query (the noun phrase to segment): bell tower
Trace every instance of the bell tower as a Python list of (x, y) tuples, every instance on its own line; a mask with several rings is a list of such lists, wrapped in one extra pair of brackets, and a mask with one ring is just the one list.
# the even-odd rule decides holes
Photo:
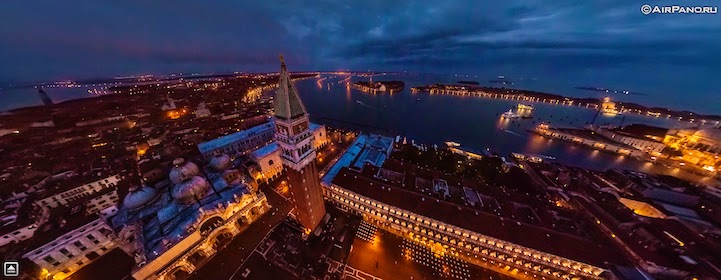
[(279, 89), (274, 99), (275, 120), (276, 128), (275, 139), (282, 151), (281, 157), (288, 179), (289, 188), (299, 223), (309, 230), (314, 230), (326, 214), (323, 199), (318, 170), (315, 162), (316, 152), (312, 144), (312, 134), (309, 128), (309, 116), (290, 78), (282, 56), (280, 56), (281, 70), (279, 80)]

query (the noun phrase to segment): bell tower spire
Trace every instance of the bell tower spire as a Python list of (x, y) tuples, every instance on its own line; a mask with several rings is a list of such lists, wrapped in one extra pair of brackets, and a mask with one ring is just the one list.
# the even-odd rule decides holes
[(276, 118), (281, 119), (291, 119), (308, 114), (300, 98), (288, 72), (282, 55), (280, 55), (281, 69), (279, 77), (279, 89), (274, 101), (274, 106)]
[(281, 149), (281, 157), (288, 179), (289, 188), (295, 208), (295, 213), (299, 223), (309, 230), (315, 229), (325, 215), (324, 202), (322, 196), (322, 189), (320, 184), (319, 173), (316, 166), (316, 151), (312, 144), (312, 134), (309, 128), (309, 116), (290, 78), (282, 55), (280, 56), (281, 68), (279, 79), (279, 88), (274, 100), (276, 132), (275, 138)]

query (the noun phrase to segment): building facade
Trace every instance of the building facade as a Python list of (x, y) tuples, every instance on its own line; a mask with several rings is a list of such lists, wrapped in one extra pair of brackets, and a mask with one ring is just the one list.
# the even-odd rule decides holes
[(114, 232), (104, 220), (98, 218), (86, 224), (68, 232), (53, 240), (23, 255), (23, 257), (32, 261), (42, 269), (42, 275), (50, 279), (63, 279), (67, 277), (93, 261), (116, 247)]
[(36, 215), (35, 219), (31, 222), (20, 224), (14, 222), (11, 224), (5, 224), (2, 228), (2, 234), (0, 237), (0, 247), (10, 244), (17, 243), (32, 238), (40, 225), (44, 224), (48, 219), (50, 215), (48, 209), (42, 207), (34, 206)]
[(283, 166), (281, 158), (281, 151), (279, 146), (277, 143), (273, 143), (264, 147), (251, 152), (251, 157), (254, 162), (256, 167), (255, 170), (251, 171), (251, 177), (258, 183), (267, 183), (280, 177), (283, 171)]
[(363, 219), (383, 229), (398, 235), (438, 249), (443, 254), (450, 254), (481, 267), (502, 264), (527, 276), (550, 279), (606, 279), (601, 274), (606, 271), (602, 268), (529, 248), (478, 233), (437, 220), (414, 213), (355, 193), (337, 185), (331, 185), (325, 189), (327, 199), (342, 209), (352, 212), (363, 217)]
[(198, 144), (197, 146), (200, 152), (205, 159), (209, 159), (214, 156), (222, 154), (226, 154), (232, 156), (244, 154), (267, 145), (273, 140), (274, 132), (274, 125), (271, 121), (257, 126), (208, 141)]
[[(118, 183), (122, 179), (118, 173), (98, 180), (83, 184), (65, 191), (48, 196), (38, 200), (35, 202), (38, 206), (54, 208), (64, 204), (66, 206), (76, 201), (103, 191), (116, 188)], [(116, 200), (112, 201), (111, 205), (117, 204), (117, 195), (115, 195)], [(110, 199), (110, 196), (106, 197)]]
[(87, 215), (98, 213), (107, 208), (117, 205), (119, 198), (117, 192), (117, 188), (113, 188), (111, 189), (106, 189), (89, 197), (82, 202), (85, 206), (85, 211)]
[[(264, 147), (273, 142), (276, 129), (275, 120), (269, 119), (269, 121), (254, 127), (201, 143), (197, 145), (198, 149), (205, 159), (209, 159), (216, 155), (225, 154), (233, 156), (244, 154)], [(312, 134), (312, 146), (316, 149), (326, 146), (329, 142), (326, 133), (326, 126), (313, 123), (309, 123), (309, 128)]]
[(330, 140), (327, 136), (326, 128), (325, 125), (321, 125), (313, 123), (310, 123), (309, 129), (310, 129), (313, 136), (312, 145), (313, 143), (313, 148), (317, 150), (324, 147), (328, 144)]
[(717, 171), (721, 166), (721, 127), (703, 128), (702, 129), (692, 128), (676, 130), (670, 130), (663, 141), (672, 148), (679, 150), (682, 154), (680, 159), (686, 162), (703, 166), (706, 169), (713, 172)]
[(306, 228), (306, 233), (316, 228), (326, 214), (324, 204), (318, 169), (316, 165), (316, 152), (313, 142), (313, 134), (310, 128), (309, 116), (289, 76), (286, 66), (281, 57), (281, 68), (278, 92), (274, 101), (276, 133), (275, 138), (281, 150), (281, 158), (287, 174), (289, 188), (295, 208), (295, 215), (301, 225)]
[(577, 129), (551, 128), (544, 126), (539, 126), (535, 131), (543, 136), (569, 141), (596, 149), (620, 154), (638, 157), (643, 156), (644, 152), (626, 144), (618, 142), (604, 136), (594, 135), (588, 131)]
[(630, 146), (650, 154), (659, 155), (666, 146), (663, 142), (650, 138), (645, 138), (630, 134), (619, 131), (611, 130), (612, 129), (597, 128), (596, 132), (613, 140)]
[[(393, 144), (376, 137), (361, 135), (357, 139), (323, 178), (324, 197), (342, 210), (361, 216), (363, 220), (404, 238), (431, 248), (436, 254), (453, 256), (473, 264), (523, 279), (605, 279), (613, 276), (599, 265), (599, 261), (582, 252), (566, 252), (561, 245), (573, 247), (590, 245), (587, 241), (566, 236), (481, 211), (476, 208), (449, 202), (445, 198), (412, 191), (406, 187), (410, 184), (418, 184), (418, 178), (413, 179), (405, 174), (382, 168), (386, 161), (380, 160), (369, 160), (368, 157), (381, 159), (391, 155), (392, 150), (385, 148)], [(448, 183), (442, 180), (427, 181), (436, 194), (447, 193)], [(532, 248), (525, 242), (551, 250), (547, 251)], [(542, 240), (540, 246), (536, 242), (527, 240)], [(594, 253), (606, 256), (607, 252)], [(378, 153), (383, 156), (369, 156)]]

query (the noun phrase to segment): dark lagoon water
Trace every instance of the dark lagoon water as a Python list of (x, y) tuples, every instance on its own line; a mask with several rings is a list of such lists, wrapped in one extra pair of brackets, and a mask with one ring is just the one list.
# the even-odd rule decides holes
[[(594, 169), (621, 168), (672, 175), (678, 177), (711, 184), (719, 183), (712, 179), (691, 174), (676, 168), (669, 168), (610, 153), (602, 152), (558, 140), (549, 139), (527, 132), (542, 121), (549, 122), (554, 126), (567, 127), (581, 127), (592, 121), (596, 111), (587, 108), (539, 103), (526, 103), (534, 106), (533, 118), (521, 120), (501, 120), (500, 114), (516, 106), (519, 101), (486, 98), (437, 95), (410, 92), (410, 87), (437, 83), (454, 83), (461, 80), (483, 81), (477, 77), (445, 75), (396, 74), (375, 76), (373, 80), (403, 80), (406, 84), (404, 91), (392, 94), (385, 93), (369, 94), (347, 87), (346, 81), (353, 82), (369, 78), (352, 76), (348, 81), (348, 76), (324, 75), (320, 78), (306, 79), (295, 82), (313, 121), (336, 126), (342, 126), (390, 135), (401, 135), (423, 143), (443, 145), (444, 141), (456, 141), (466, 147), (478, 150), (487, 148), (502, 155), (507, 155), (513, 152), (540, 154), (556, 157), (562, 163)], [(599, 115), (596, 124), (621, 124), (642, 123), (672, 128), (686, 127), (696, 125), (671, 119), (649, 117), (632, 114), (614, 117)], [(16, 108), (42, 104), (34, 88), (0, 90), (0, 111)], [(97, 96), (88, 92), (94, 88), (85, 86), (77, 88), (51, 88), (45, 90), (55, 102)], [(653, 105), (653, 96), (611, 95), (613, 99)], [(560, 94), (576, 97), (602, 97), (606, 94), (568, 88)], [(544, 90), (537, 80), (529, 79), (521, 81), (516, 80), (512, 87), (536, 90)]]
[[(593, 169), (623, 168), (656, 173), (661, 173), (712, 184), (718, 183), (710, 178), (699, 177), (676, 168), (670, 168), (606, 152), (602, 152), (566, 142), (546, 138), (527, 132), (543, 121), (550, 122), (553, 126), (581, 127), (592, 121), (596, 111), (581, 107), (557, 105), (542, 103), (526, 103), (534, 106), (533, 119), (502, 120), (500, 114), (516, 106), (519, 101), (486, 98), (438, 95), (431, 95), (427, 93), (410, 93), (410, 87), (432, 83), (454, 82), (453, 76), (441, 81), (436, 77), (402, 75), (398, 76), (375, 76), (374, 80), (403, 80), (407, 84), (403, 91), (392, 94), (385, 93), (369, 94), (347, 87), (344, 81), (348, 76), (330, 76), (326, 80), (310, 79), (298, 81), (296, 85), (313, 121), (334, 125), (346, 126), (389, 135), (401, 135), (423, 143), (443, 145), (445, 141), (460, 142), (462, 146), (479, 150), (487, 148), (502, 155), (507, 155), (513, 152), (540, 154), (556, 157), (560, 162)], [(686, 127), (692, 124), (671, 119), (649, 117), (632, 114), (614, 117), (599, 115), (596, 124), (619, 124), (642, 123), (667, 127)], [(367, 80), (367, 78), (352, 77), (350, 81)]]

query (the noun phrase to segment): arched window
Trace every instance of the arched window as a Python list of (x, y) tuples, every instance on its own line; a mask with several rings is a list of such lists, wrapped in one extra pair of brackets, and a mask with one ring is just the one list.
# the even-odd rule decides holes
[(274, 163), (274, 161), (273, 160), (269, 160), (268, 163), (271, 167)]

